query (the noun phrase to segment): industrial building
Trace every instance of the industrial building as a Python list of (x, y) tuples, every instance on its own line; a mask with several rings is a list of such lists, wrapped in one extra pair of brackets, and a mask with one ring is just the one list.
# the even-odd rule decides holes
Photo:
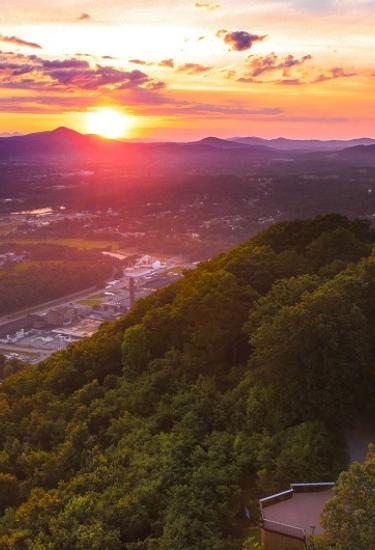
[(50, 326), (54, 326), (59, 327), (68, 324), (72, 323), (78, 319), (77, 310), (72, 306), (68, 305), (54, 308), (48, 311), (47, 316), (47, 324)]

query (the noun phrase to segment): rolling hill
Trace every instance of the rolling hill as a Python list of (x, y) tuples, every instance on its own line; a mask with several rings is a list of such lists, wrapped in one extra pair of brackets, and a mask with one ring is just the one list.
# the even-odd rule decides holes
[(257, 137), (235, 137), (230, 140), (237, 143), (252, 145), (260, 145), (286, 151), (309, 151), (313, 152), (328, 151), (337, 151), (361, 145), (371, 145), (375, 144), (375, 140), (371, 138), (361, 138), (349, 140), (313, 140), (303, 139), (299, 140), (283, 138), (283, 137), (272, 139), (265, 139)]

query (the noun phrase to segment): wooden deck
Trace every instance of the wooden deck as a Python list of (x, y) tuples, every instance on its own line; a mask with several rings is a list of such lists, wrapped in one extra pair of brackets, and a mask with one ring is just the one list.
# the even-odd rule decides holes
[[(290, 498), (263, 507), (262, 511), (265, 528), (277, 531), (277, 524), (281, 524), (295, 529), (308, 535), (313, 533), (317, 535), (322, 534), (322, 528), (320, 524), (320, 514), (325, 503), (332, 498), (334, 494), (331, 488), (322, 491), (312, 492), (294, 492)], [(290, 535), (293, 536), (292, 530)]]

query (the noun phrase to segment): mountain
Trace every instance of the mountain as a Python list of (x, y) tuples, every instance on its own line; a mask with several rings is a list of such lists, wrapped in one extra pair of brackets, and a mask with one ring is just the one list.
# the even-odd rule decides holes
[(197, 141), (187, 142), (122, 141), (106, 139), (99, 136), (90, 134), (86, 135), (64, 127), (60, 127), (52, 131), (34, 133), (26, 135), (16, 135), (0, 137), (0, 158), (60, 155), (86, 156), (91, 154), (118, 155), (141, 152), (145, 154), (160, 153), (178, 155), (194, 153), (209, 153), (213, 154), (225, 151), (242, 155), (257, 155), (261, 157), (275, 158), (276, 154), (275, 150), (286, 152), (331, 151), (345, 150), (358, 146), (368, 146), (375, 145), (375, 140), (368, 138), (362, 138), (348, 141), (332, 140), (328, 141), (312, 140), (296, 140), (281, 138), (267, 140), (262, 138), (254, 137), (240, 137), (225, 139), (210, 136)]
[(101, 163), (119, 167), (131, 175), (158, 174), (232, 174), (243, 175), (268, 167), (278, 171), (277, 165), (283, 164), (282, 170), (293, 169), (293, 165), (298, 168), (298, 162), (308, 170), (315, 166), (328, 166), (342, 163), (363, 161), (367, 165), (373, 165), (372, 145), (358, 145), (358, 142), (373, 143), (371, 139), (353, 140), (349, 142), (333, 141), (328, 142), (288, 140), (283, 138), (272, 140), (264, 140), (260, 138), (237, 138), (228, 140), (210, 136), (197, 141), (187, 142), (140, 142), (111, 140), (95, 135), (85, 135), (64, 127), (48, 132), (42, 132), (26, 135), (0, 138), (0, 160), (30, 163)]
[(257, 162), (268, 162), (278, 156), (274, 149), (256, 145), (239, 144), (229, 141), (211, 137), (199, 141), (183, 143), (155, 142), (150, 143), (128, 142), (107, 139), (94, 135), (84, 135), (66, 128), (58, 128), (50, 132), (43, 132), (16, 137), (0, 138), (0, 160), (13, 160), (25, 162), (53, 162), (57, 159), (61, 162), (69, 162), (86, 161), (98, 163), (109, 163), (122, 166), (133, 174), (144, 174), (145, 171), (154, 173), (177, 172), (190, 173), (225, 172), (229, 173), (246, 172)]
[(329, 140), (325, 141), (321, 140), (297, 140), (284, 138), (266, 139), (255, 137), (235, 137), (230, 139), (230, 141), (250, 145), (261, 145), (274, 148), (285, 151), (335, 151), (361, 145), (370, 145), (375, 144), (375, 140), (371, 138), (361, 138), (349, 140)]
[(120, 143), (114, 141), (106, 140), (95, 135), (84, 135), (63, 126), (52, 131), (34, 133), (20, 136), (4, 137), (0, 138), (0, 158), (24, 157), (74, 154), (76, 155), (122, 147)]
[(200, 140), (189, 144), (191, 146), (209, 146), (209, 147), (227, 150), (256, 151), (270, 151), (270, 148), (262, 144), (256, 144), (258, 143), (251, 144), (233, 141), (219, 138), (215, 137), (207, 137)]
[(40, 156), (59, 154), (65, 154), (80, 155), (90, 153), (91, 151), (116, 154), (120, 153), (140, 151), (151, 153), (156, 152), (168, 152), (176, 154), (195, 152), (214, 152), (218, 150), (240, 151), (244, 153), (259, 152), (273, 154), (272, 149), (263, 146), (255, 147), (214, 137), (208, 137), (198, 141), (190, 142), (127, 142), (109, 139), (91, 134), (85, 135), (73, 130), (63, 127), (51, 131), (34, 133), (20, 136), (0, 137), (0, 157), (29, 156), (33, 155)]
[(337, 153), (336, 158), (344, 161), (357, 163), (363, 165), (368, 165), (375, 166), (375, 144), (370, 145), (360, 145), (348, 148)]
[(375, 412), (373, 390), (375, 383), (374, 315), (375, 307), (375, 258), (371, 253), (375, 238), (367, 223), (334, 215), (277, 224), (230, 251), (186, 273), (182, 280), (140, 301), (119, 322), (104, 324), (95, 336), (72, 345), (38, 365), (28, 367), (0, 384), (0, 514), (1, 518), (0, 547), (15, 550), (23, 548), (75, 549), (236, 550), (243, 548), (251, 526), (245, 512), (247, 508), (256, 519), (259, 497), (287, 488), (291, 482), (334, 481), (347, 464), (343, 435), (351, 420)]

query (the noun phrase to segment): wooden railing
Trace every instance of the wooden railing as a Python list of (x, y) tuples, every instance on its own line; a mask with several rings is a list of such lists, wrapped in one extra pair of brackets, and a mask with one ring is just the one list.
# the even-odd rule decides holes
[(315, 483), (295, 483), (290, 485), (290, 486), (294, 493), (309, 492), (314, 492), (323, 491), (334, 487), (335, 483), (333, 482), (317, 482)]
[(305, 540), (305, 533), (304, 529), (286, 524), (277, 522), (271, 520), (263, 519), (263, 528), (269, 531), (288, 536), (302, 540)]
[(293, 488), (281, 492), (261, 499), (259, 501), (261, 509), (268, 506), (272, 505), (278, 502), (281, 502), (288, 499), (288, 498), (292, 498), (293, 494)]

